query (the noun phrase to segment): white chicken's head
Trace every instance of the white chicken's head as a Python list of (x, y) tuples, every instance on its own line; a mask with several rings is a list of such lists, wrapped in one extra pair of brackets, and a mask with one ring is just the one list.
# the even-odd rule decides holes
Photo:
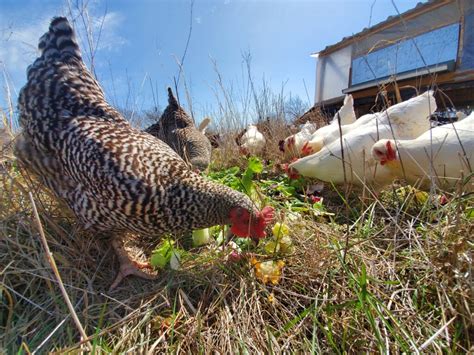
[(256, 125), (252, 124), (251, 124), (247, 126), (246, 132), (254, 133), (258, 131), (258, 129)]
[(372, 146), (372, 155), (374, 159), (378, 161), (382, 166), (390, 162), (394, 161), (398, 159), (397, 152), (394, 141), (389, 139), (381, 139)]

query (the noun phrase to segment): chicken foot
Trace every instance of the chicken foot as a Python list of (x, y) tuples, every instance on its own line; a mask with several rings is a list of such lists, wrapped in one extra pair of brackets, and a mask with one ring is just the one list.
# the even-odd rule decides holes
[(118, 274), (109, 289), (110, 292), (117, 287), (122, 281), (126, 277), (132, 275), (145, 279), (149, 280), (153, 280), (157, 278), (157, 275), (153, 275), (140, 270), (145, 268), (152, 269), (151, 263), (147, 262), (142, 262), (134, 261), (130, 259), (129, 255), (125, 249), (123, 243), (121, 239), (116, 238), (112, 240), (112, 245), (119, 261), (120, 266)]

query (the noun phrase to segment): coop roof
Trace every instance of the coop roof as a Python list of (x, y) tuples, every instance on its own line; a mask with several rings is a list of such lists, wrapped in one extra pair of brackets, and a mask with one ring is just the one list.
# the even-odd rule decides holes
[(345, 37), (340, 41), (334, 44), (327, 46), (322, 50), (318, 52), (312, 53), (312, 55), (327, 55), (356, 41), (366, 36), (383, 30), (401, 22), (417, 16), (423, 13), (445, 5), (454, 1), (455, 0), (429, 0), (425, 2), (420, 2), (413, 8), (403, 13), (391, 16), (379, 23), (368, 28), (364, 28), (362, 31), (351, 36)]

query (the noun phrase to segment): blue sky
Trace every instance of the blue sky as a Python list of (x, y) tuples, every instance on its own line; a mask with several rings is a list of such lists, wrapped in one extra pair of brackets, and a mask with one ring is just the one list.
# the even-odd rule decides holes
[[(252, 73), (257, 85), (264, 76), (274, 91), (279, 92), (283, 84), (285, 95), (299, 95), (304, 101), (313, 103), (315, 74), (315, 61), (310, 54), (361, 30), (370, 24), (375, 24), (397, 13), (390, 0), (237, 1), (233, 0), (212, 1), (194, 0), (191, 37), (184, 65), (185, 78), (192, 97), (193, 107), (197, 118), (215, 109), (217, 102), (215, 94), (217, 77), (212, 60), (216, 62), (226, 86), (238, 93), (244, 85), (245, 69), (241, 54), (250, 52)], [(91, 1), (87, 5), (92, 24), (92, 31), (97, 39), (102, 20), (103, 26), (95, 59), (95, 71), (110, 101), (116, 105), (138, 111), (152, 108), (157, 100), (161, 107), (166, 105), (166, 86), (173, 86), (173, 79), (178, 73), (177, 59), (182, 57), (188, 35), (190, 20), (190, 1), (161, 1), (141, 0)], [(50, 18), (56, 15), (70, 15), (68, 1), (28, 0), (0, 0), (0, 56), (1, 80), (0, 106), (5, 110), (6, 82), (15, 101), (17, 93), (26, 80), (26, 68), (36, 57), (37, 40), (47, 29)], [(415, 6), (416, 0), (394, 0), (401, 13)], [(84, 27), (79, 16), (76, 25), (81, 34)], [(69, 0), (76, 18), (78, 13), (74, 6), (77, 0)], [(180, 84), (180, 96), (183, 103), (184, 91)]]

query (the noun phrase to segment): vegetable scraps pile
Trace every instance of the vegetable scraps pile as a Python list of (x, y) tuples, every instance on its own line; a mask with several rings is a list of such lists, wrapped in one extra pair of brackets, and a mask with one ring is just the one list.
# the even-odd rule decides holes
[[(192, 247), (197, 248), (205, 248), (210, 251), (224, 256), (226, 261), (231, 264), (246, 261), (252, 267), (256, 279), (264, 284), (270, 283), (275, 285), (280, 282), (285, 264), (284, 258), (294, 253), (295, 249), (291, 236), (291, 230), (287, 223), (277, 222), (272, 229), (272, 236), (255, 245), (249, 238), (236, 238), (232, 241), (226, 242), (227, 228), (219, 226), (193, 231), (192, 236)], [(270, 204), (284, 212), (289, 220), (298, 219), (301, 213), (307, 213), (318, 216), (330, 214), (325, 211), (322, 197), (308, 196), (299, 192), (303, 190), (304, 182), (300, 179), (291, 179), (283, 174), (270, 178), (261, 161), (255, 157), (249, 157), (247, 167), (242, 174), (239, 167), (233, 167), (227, 170), (209, 173), (208, 178), (219, 182), (241, 192), (245, 193), (259, 206)], [(150, 262), (156, 268), (177, 270), (189, 254), (183, 249), (179, 247), (178, 243), (170, 238), (166, 238), (153, 251)]]

